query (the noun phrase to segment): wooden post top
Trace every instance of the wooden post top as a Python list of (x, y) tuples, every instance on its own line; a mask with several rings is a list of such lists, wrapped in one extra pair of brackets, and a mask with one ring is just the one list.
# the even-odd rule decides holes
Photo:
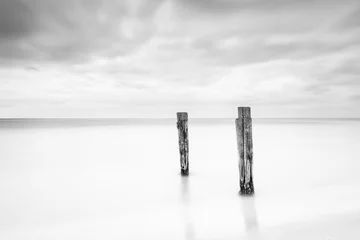
[(250, 107), (238, 107), (238, 118), (251, 118), (251, 111)]
[(188, 120), (188, 113), (186, 112), (178, 112), (177, 115), (177, 119), (180, 120)]

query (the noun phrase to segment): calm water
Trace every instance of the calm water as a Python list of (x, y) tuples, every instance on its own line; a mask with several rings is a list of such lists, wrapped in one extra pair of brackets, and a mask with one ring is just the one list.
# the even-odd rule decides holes
[(253, 119), (255, 198), (243, 198), (238, 195), (238, 175), (235, 127), (233, 119), (189, 119), (190, 160), (190, 176), (182, 179), (179, 174), (180, 169), (176, 123), (176, 119), (103, 119), (39, 120), (0, 120), (0, 239), (155, 239), (360, 239), (360, 121), (349, 119)]

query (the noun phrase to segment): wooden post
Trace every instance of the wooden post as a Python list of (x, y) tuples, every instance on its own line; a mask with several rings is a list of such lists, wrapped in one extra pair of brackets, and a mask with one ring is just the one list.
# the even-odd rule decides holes
[(185, 112), (180, 112), (178, 113), (177, 114), (177, 125), (179, 140), (180, 163), (181, 171), (181, 176), (185, 176), (189, 175), (189, 148), (188, 143), (189, 145), (188, 138), (188, 114)]
[(250, 195), (254, 194), (253, 177), (252, 171), (253, 157), (252, 129), (252, 125), (251, 112), (250, 107), (238, 107), (238, 117), (235, 121), (237, 138), (237, 145), (239, 156), (239, 161), (238, 166), (239, 164), (240, 186), (240, 194), (245, 195)]

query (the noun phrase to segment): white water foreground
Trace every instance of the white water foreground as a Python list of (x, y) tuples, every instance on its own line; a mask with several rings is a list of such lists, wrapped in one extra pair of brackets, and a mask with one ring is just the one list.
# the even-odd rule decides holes
[(190, 165), (190, 176), (182, 179), (179, 174), (180, 168), (176, 120), (120, 120), (55, 120), (5, 120), (0, 121), (0, 239), (8, 240), (107, 239), (314, 239), (332, 240), (337, 239), (360, 239), (360, 121), (348, 119), (253, 119), (255, 197), (249, 198), (238, 196), (238, 175), (235, 127), (233, 119), (210, 120), (206, 119), (189, 119)]

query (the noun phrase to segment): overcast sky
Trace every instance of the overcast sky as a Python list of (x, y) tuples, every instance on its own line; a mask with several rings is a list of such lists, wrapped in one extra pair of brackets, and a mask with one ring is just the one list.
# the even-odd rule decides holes
[(176, 111), (188, 111), (190, 117), (236, 117), (238, 106), (252, 106), (253, 117), (360, 117), (360, 0), (123, 0), (0, 0), (0, 117), (176, 117)]

